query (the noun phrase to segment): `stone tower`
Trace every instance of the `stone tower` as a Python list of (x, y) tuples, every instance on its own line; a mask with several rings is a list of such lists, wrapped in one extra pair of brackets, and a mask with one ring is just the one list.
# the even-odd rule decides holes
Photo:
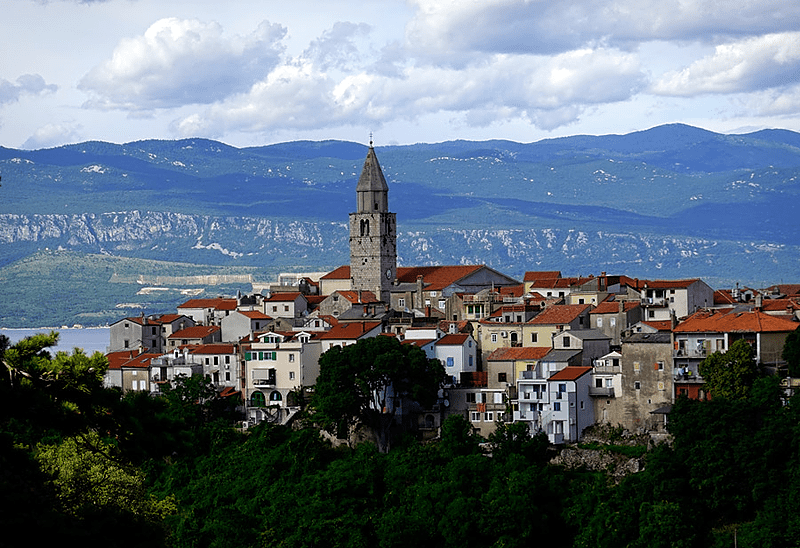
[(385, 303), (390, 303), (390, 288), (396, 276), (396, 215), (388, 211), (388, 187), (371, 142), (356, 189), (357, 201), (357, 211), (349, 215), (350, 229), (350, 268), (353, 290), (366, 290), (374, 292), (375, 296)]

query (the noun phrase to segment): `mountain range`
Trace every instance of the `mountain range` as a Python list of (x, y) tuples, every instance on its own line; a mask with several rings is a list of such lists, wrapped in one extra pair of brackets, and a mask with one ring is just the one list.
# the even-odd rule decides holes
[[(375, 147), (389, 187), (390, 210), (397, 213), (399, 265), (484, 263), (519, 279), (526, 270), (561, 270), (565, 275), (622, 274), (644, 278), (702, 278), (715, 287), (796, 282), (800, 276), (800, 134), (779, 129), (727, 136), (676, 123), (625, 135), (577, 136), (522, 143), (507, 141), (467, 141)], [(0, 149), (0, 326), (106, 322), (129, 311), (115, 307), (121, 302), (150, 311), (170, 310), (189, 293), (236, 291), (231, 287), (189, 287), (189, 276), (226, 272), (245, 273), (255, 280), (269, 281), (280, 271), (323, 271), (349, 262), (347, 215), (355, 208), (355, 186), (368, 148), (363, 144), (338, 141), (300, 141), (240, 149), (203, 138), (170, 141), (152, 140), (121, 144), (88, 142), (41, 150)], [(143, 288), (156, 272), (168, 272), (177, 281), (141, 296)], [(47, 301), (66, 291), (73, 306), (56, 313)]]

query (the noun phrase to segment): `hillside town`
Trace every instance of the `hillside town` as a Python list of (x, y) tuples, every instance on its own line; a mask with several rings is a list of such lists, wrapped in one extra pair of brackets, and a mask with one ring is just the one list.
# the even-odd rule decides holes
[(523, 422), (532, 434), (543, 432), (553, 444), (579, 441), (587, 426), (606, 424), (658, 438), (664, 435), (671, 407), (678, 397), (709, 398), (698, 365), (714, 352), (724, 352), (741, 339), (752, 345), (758, 365), (768, 373), (786, 373), (782, 353), (786, 337), (800, 326), (800, 284), (715, 290), (701, 279), (642, 279), (604, 272), (570, 278), (559, 271), (528, 270), (520, 281), (485, 265), (397, 266), (396, 215), (389, 211), (389, 189), (371, 144), (356, 189), (356, 211), (349, 216), (350, 263), (328, 272), (282, 273), (274, 284), (256, 284), (235, 296), (186, 300), (172, 314), (128, 316), (111, 324), (106, 385), (158, 394), (164, 384), (181, 375), (201, 374), (211, 380), (222, 397), (238, 398), (242, 402), (245, 428), (264, 421), (288, 425), (299, 414), (307, 391), (313, 388), (320, 371), (319, 358), (332, 347), (352, 345), (365, 338), (388, 336), (422, 349), (428, 357), (440, 360), (447, 374), (436, 404), (428, 409), (397, 403), (396, 427), (424, 439), (435, 438), (449, 415), (462, 415), (483, 438), (489, 436), (500, 422)]

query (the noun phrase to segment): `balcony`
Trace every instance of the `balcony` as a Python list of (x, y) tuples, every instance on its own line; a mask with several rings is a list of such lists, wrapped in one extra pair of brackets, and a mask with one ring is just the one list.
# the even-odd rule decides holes
[(599, 397), (615, 397), (614, 387), (589, 387), (589, 395)]
[(615, 374), (622, 374), (622, 369), (620, 365), (614, 366), (602, 366), (594, 365), (594, 373)]
[(668, 300), (663, 297), (643, 297), (641, 300), (641, 305), (644, 307), (664, 307), (668, 306)]
[(683, 348), (676, 349), (673, 353), (673, 357), (678, 358), (704, 358), (708, 356), (708, 351), (703, 347), (693, 349)]
[(253, 387), (274, 387), (276, 384), (276, 378), (267, 378), (265, 379), (253, 379)]

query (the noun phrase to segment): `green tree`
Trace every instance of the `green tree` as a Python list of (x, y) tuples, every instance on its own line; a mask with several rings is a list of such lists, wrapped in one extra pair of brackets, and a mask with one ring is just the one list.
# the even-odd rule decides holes
[(413, 345), (403, 345), (395, 337), (381, 336), (362, 340), (353, 345), (332, 348), (319, 357), (320, 370), (311, 404), (315, 418), (323, 428), (342, 437), (346, 436), (352, 426), (361, 424), (371, 429), (377, 439), (379, 451), (388, 452), (391, 429), (398, 404), (403, 400), (412, 400), (426, 406), (433, 404), (437, 396), (437, 392), (444, 378), (444, 368), (439, 360), (429, 359), (421, 349)]
[(712, 398), (723, 398), (739, 400), (747, 397), (751, 387), (758, 376), (758, 367), (755, 360), (755, 353), (752, 346), (746, 340), (740, 339), (733, 343), (727, 352), (715, 352), (702, 361), (699, 365), (699, 372), (705, 381), (708, 391)]
[(793, 332), (789, 333), (785, 341), (782, 353), (782, 358), (787, 361), (788, 367), (789, 375), (793, 377), (800, 376), (800, 328), (796, 328)]

